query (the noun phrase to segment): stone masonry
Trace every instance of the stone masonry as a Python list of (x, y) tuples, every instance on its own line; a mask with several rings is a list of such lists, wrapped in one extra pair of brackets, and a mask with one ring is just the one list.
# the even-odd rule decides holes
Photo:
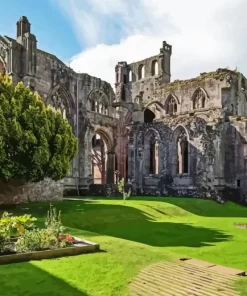
[(87, 74), (76, 73), (55, 56), (37, 48), (37, 39), (31, 32), (31, 25), (26, 17), (21, 17), (17, 23), (17, 34), (16, 39), (0, 35), (0, 71), (11, 76), (14, 83), (22, 81), (34, 91), (38, 92), (44, 101), (60, 112), (70, 123), (79, 143), (79, 152), (73, 161), (67, 178), (61, 183), (66, 191), (71, 190), (75, 192), (96, 194), (114, 183), (122, 177), (131, 184), (133, 193), (149, 195), (198, 196), (210, 198), (233, 198), (244, 201), (247, 191), (246, 175), (247, 133), (247, 81), (241, 73), (227, 69), (220, 69), (207, 73), (201, 73), (198, 77), (182, 81), (176, 80), (171, 83), (171, 64), (172, 46), (164, 41), (158, 55), (130, 64), (124, 61), (118, 63), (115, 69), (116, 77), (115, 94), (110, 84)]

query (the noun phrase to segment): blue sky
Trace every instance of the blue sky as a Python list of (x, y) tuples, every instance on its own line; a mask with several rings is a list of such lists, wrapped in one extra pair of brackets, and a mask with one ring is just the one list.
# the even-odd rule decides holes
[(3, 35), (7, 35), (14, 38), (16, 37), (16, 23), (20, 16), (27, 16), (32, 26), (31, 27), (32, 32), (36, 35), (38, 42), (38, 46), (39, 48), (52, 53), (56, 55), (63, 60), (67, 60), (82, 50), (82, 42), (78, 42), (72, 26), (72, 23), (60, 7), (52, 0), (6, 0), (1, 3), (0, 34)]
[(158, 54), (164, 40), (173, 46), (171, 63), (172, 79), (185, 79), (195, 77), (201, 73), (227, 67), (240, 70), (247, 76), (247, 44), (244, 37), (247, 29), (247, 19), (245, 15), (247, 0), (191, 0), (187, 1), (181, 0), (33, 0), (1, 0), (0, 33), (15, 38), (16, 32), (16, 21), (23, 15), (27, 16), (32, 25), (32, 32), (36, 35), (39, 48), (54, 54), (64, 62), (69, 62), (74, 71), (86, 73), (100, 78), (109, 82), (114, 86), (115, 78), (114, 68), (119, 61), (134, 62)]

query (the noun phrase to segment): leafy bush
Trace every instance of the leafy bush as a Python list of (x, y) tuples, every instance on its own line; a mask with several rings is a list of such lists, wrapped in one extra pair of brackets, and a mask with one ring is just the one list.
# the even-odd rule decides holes
[(43, 229), (41, 232), (41, 239), (42, 243), (41, 245), (42, 249), (55, 249), (60, 247), (60, 243), (58, 238), (51, 229)]
[(12, 82), (10, 77), (0, 75), (0, 128), (1, 132), (0, 137), (0, 179), (5, 181), (14, 180), (12, 179), (32, 182), (36, 182), (48, 177), (54, 180), (59, 180), (63, 178), (67, 175), (71, 161), (77, 152), (77, 140), (68, 121), (64, 119), (60, 113), (53, 110), (45, 105), (38, 93), (31, 92), (29, 88), (25, 87), (23, 83), (18, 83), (16, 87)]
[(26, 214), (21, 216), (11, 216), (8, 212), (4, 212), (0, 220), (0, 228), (2, 232), (4, 232), (7, 237), (15, 236), (15, 237), (20, 235), (20, 234), (24, 232), (25, 229), (31, 229), (35, 226), (33, 222), (37, 220), (36, 218)]
[(49, 249), (64, 248), (73, 245), (74, 241), (73, 237), (69, 235), (67, 235), (56, 237), (51, 229), (35, 229), (33, 230), (25, 230), (21, 237), (18, 240), (16, 244), (16, 251), (20, 253), (25, 253), (35, 251), (39, 251)]
[(21, 237), (18, 240), (16, 244), (16, 251), (19, 252), (23, 253), (35, 251), (39, 251), (43, 249), (43, 245), (42, 240), (43, 236), (42, 234), (43, 230), (41, 229), (35, 229), (33, 230), (25, 230)]

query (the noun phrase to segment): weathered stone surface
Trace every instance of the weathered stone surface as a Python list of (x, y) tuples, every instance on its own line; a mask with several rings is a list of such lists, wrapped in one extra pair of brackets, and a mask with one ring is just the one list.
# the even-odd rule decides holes
[(57, 182), (50, 179), (44, 179), (46, 180), (36, 183), (25, 184), (24, 182), (20, 181), (0, 182), (0, 204), (15, 204), (28, 202), (49, 201), (58, 201), (62, 200), (63, 196), (63, 181)]
[(170, 83), (172, 46), (164, 41), (158, 54), (138, 62), (129, 64), (125, 61), (119, 62), (115, 68), (116, 80), (116, 92), (115, 95), (109, 83), (87, 74), (76, 73), (56, 57), (37, 48), (36, 38), (30, 31), (30, 24), (26, 17), (22, 17), (17, 24), (17, 40), (4, 36), (0, 36), (0, 71), (11, 75), (14, 82), (22, 81), (40, 94), (46, 104), (50, 104), (67, 118), (79, 140), (79, 152), (73, 161), (68, 176), (64, 181), (65, 192), (70, 192), (109, 195), (115, 194), (112, 186), (104, 186), (124, 177), (132, 187), (133, 194), (168, 196), (198, 196), (206, 198), (229, 199), (247, 202), (247, 170), (246, 166), (247, 152), (247, 80), (241, 73), (227, 69), (220, 69), (207, 73), (202, 73), (196, 78), (181, 81), (177, 80)]

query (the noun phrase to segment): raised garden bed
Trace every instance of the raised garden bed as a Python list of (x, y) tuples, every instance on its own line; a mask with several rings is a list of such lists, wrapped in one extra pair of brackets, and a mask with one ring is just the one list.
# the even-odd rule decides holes
[(61, 219), (61, 212), (56, 210), (51, 204), (49, 210), (48, 210), (44, 228), (38, 228), (35, 224), (36, 218), (26, 214), (22, 216), (14, 216), (5, 211), (0, 218), (0, 265), (5, 264), (30, 261), (31, 260), (39, 260), (63, 257), (95, 252), (100, 250), (100, 245), (86, 240), (74, 237), (65, 232), (65, 227), (63, 227)]
[(100, 245), (86, 240), (83, 240), (79, 238), (75, 238), (76, 242), (71, 246), (63, 248), (57, 249), (51, 249), (39, 251), (35, 251), (27, 253), (20, 253), (4, 254), (0, 255), (0, 264), (8, 264), (13, 263), (26, 262), (32, 260), (38, 260), (55, 258), (78, 255), (86, 253), (91, 253), (96, 252), (100, 250)]

